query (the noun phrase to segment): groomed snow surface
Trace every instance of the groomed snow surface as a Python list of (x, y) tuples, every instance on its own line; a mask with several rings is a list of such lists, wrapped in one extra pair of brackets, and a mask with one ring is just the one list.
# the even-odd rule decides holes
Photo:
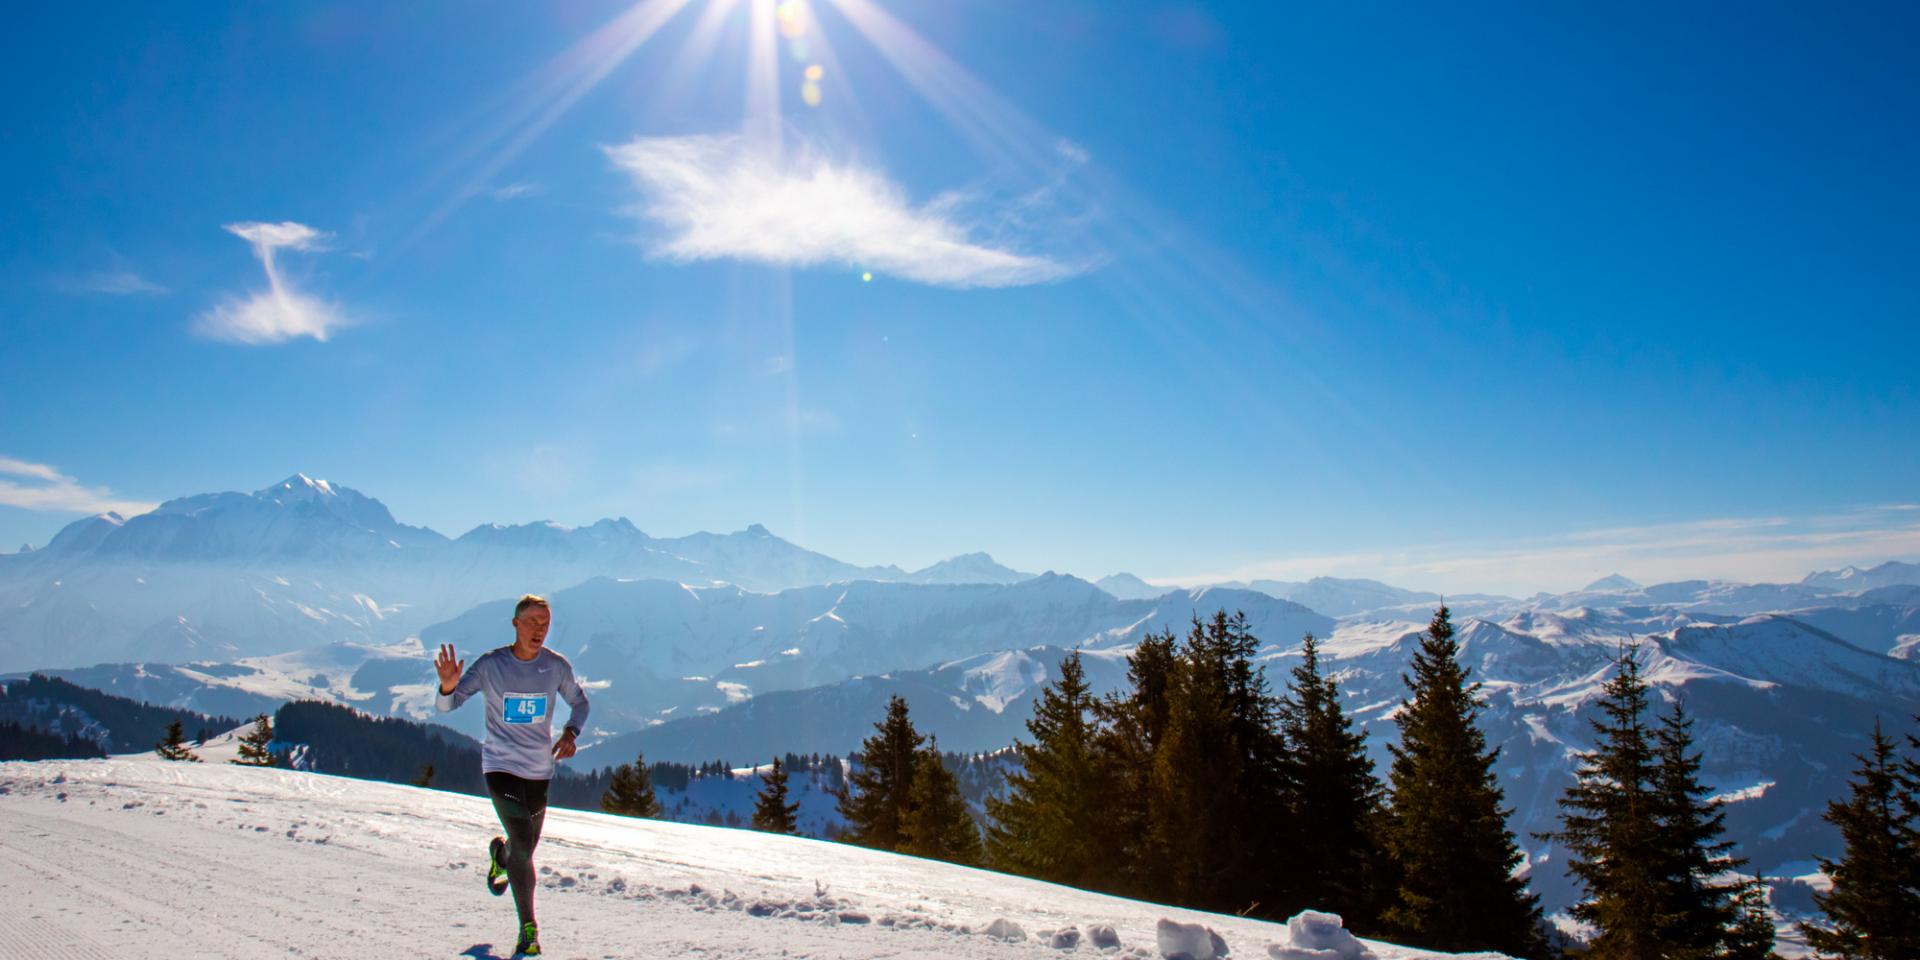
[[(486, 844), (499, 827), (486, 798), (326, 775), (228, 765), (217, 748), (206, 763), (169, 763), (148, 756), (0, 764), (0, 956), (42, 959), (138, 957), (236, 958), (361, 956), (506, 958), (512, 951), (516, 926), (511, 897), (492, 898), (482, 886)], [(836, 843), (553, 808), (536, 856), (541, 876), (537, 904), (546, 956), (561, 958), (750, 957), (1160, 957), (1164, 946), (1207, 956), (1223, 944), (1237, 958), (1398, 959), (1440, 955), (1341, 936), (1320, 919), (1289, 925), (1177, 909)]]

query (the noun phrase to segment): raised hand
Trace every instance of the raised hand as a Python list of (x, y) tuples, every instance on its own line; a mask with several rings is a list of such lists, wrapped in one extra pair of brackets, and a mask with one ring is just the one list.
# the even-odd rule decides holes
[(453, 644), (442, 644), (435, 659), (435, 666), (440, 679), (439, 691), (444, 694), (451, 693), (461, 677), (465, 661), (457, 660)]

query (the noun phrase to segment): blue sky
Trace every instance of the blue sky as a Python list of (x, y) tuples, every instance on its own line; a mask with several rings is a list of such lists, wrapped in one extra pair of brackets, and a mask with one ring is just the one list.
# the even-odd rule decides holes
[(754, 524), (850, 562), (918, 565), (977, 549), (1019, 568), (1178, 581), (1333, 573), (1451, 591), (1568, 589), (1616, 569), (1646, 581), (1692, 576), (1783, 578), (1838, 564), (1920, 558), (1920, 395), (1915, 390), (1920, 69), (1908, 52), (1916, 15), (1905, 5), (1618, 7), (1087, 3), (648, 0), (642, 3), (44, 5), (16, 16), (0, 65), (11, 128), (0, 149), (9, 200), (0, 237), (0, 544), (40, 543), (82, 513), (214, 490), (261, 488), (298, 470), (379, 496), (401, 519), (455, 535), (481, 522), (631, 520), (657, 536)]

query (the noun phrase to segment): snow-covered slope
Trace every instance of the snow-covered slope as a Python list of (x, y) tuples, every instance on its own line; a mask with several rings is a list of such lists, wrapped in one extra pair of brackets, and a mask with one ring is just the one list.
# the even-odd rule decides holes
[[(912, 670), (1018, 646), (1124, 648), (1149, 631), (1185, 632), (1191, 620), (1223, 608), (1246, 612), (1257, 636), (1281, 638), (1331, 630), (1333, 621), (1294, 604), (1247, 591), (1186, 590), (1151, 600), (1120, 601), (1078, 578), (1049, 574), (1009, 585), (921, 585), (864, 581), (760, 595), (734, 587), (699, 588), (659, 581), (594, 580), (552, 595), (555, 616), (548, 642), (568, 656), (582, 673), (609, 686), (596, 696), (595, 722), (617, 732), (702, 711), (718, 710), (764, 693), (803, 689), (898, 670)], [(511, 602), (502, 600), (425, 630), (420, 638), (428, 651), (448, 642), (473, 654), (502, 644)]]
[(1801, 582), (1808, 586), (1850, 593), (1859, 592), (1887, 586), (1920, 585), (1920, 563), (1906, 563), (1890, 561), (1868, 569), (1849, 566), (1837, 571), (1824, 571), (1810, 574)]
[[(1838, 850), (1836, 835), (1819, 816), (1827, 801), (1843, 795), (1851, 755), (1863, 749), (1866, 734), (1891, 705), (1920, 703), (1920, 665), (1859, 647), (1787, 615), (1736, 617), (1643, 608), (1524, 612), (1496, 620), (1456, 620), (1463, 655), (1490, 706), (1481, 721), (1490, 743), (1502, 749), (1499, 771), (1515, 830), (1534, 860), (1533, 882), (1550, 911), (1570, 903), (1574, 891), (1557, 866), (1560, 855), (1533, 835), (1556, 828), (1560, 792), (1569, 783), (1578, 753), (1594, 745), (1589, 721), (1614, 657), (1623, 644), (1639, 642), (1649, 657), (1648, 673), (1663, 703), (1681, 698), (1694, 718), (1707, 781), (1733, 800), (1727, 809), (1728, 834), (1756, 869), (1771, 874), (1804, 873), (1813, 856)], [(1339, 677), (1350, 709), (1369, 732), (1375, 761), (1385, 771), (1387, 742), (1398, 733), (1391, 716), (1406, 693), (1400, 679), (1418, 642), (1421, 623), (1344, 621), (1322, 648), (1325, 666)], [(1268, 655), (1269, 676), (1279, 682), (1298, 657), (1297, 648)]]
[[(1055, 646), (1029, 649), (986, 653), (919, 670), (900, 670), (799, 690), (763, 693), (743, 703), (713, 712), (669, 720), (582, 750), (582, 756), (591, 765), (606, 765), (642, 753), (651, 760), (693, 763), (722, 759), (745, 763), (758, 760), (772, 747), (795, 753), (850, 753), (870, 734), (894, 694), (905, 698), (917, 729), (936, 734), (944, 751), (983, 752), (1004, 748), (1017, 738), (1029, 739), (1025, 728), (1039, 689), (1058, 678), (1058, 665), (1068, 652)], [(1119, 689), (1125, 679), (1125, 648), (1084, 652), (1083, 665), (1095, 690)]]
[[(550, 593), (555, 614), (549, 640), (592, 683), (595, 728), (618, 733), (743, 702), (759, 694), (807, 688), (899, 670), (917, 670), (1018, 646), (1114, 648), (1128, 646), (1149, 631), (1185, 632), (1191, 620), (1222, 608), (1245, 611), (1258, 637), (1296, 639), (1304, 632), (1328, 633), (1334, 621), (1294, 604), (1246, 591), (1210, 590), (1178, 591), (1150, 600), (1121, 601), (1076, 578), (1050, 574), (1013, 584), (922, 585), (865, 581), (763, 594), (732, 586), (694, 587), (671, 581), (598, 579)], [(328, 662), (326, 669), (310, 668), (297, 656), (208, 660), (173, 666), (136, 662), (44, 671), (109, 691), (185, 708), (234, 711), (233, 692), (326, 699), (372, 712), (446, 721), (468, 734), (480, 734), (477, 710), (439, 716), (433, 706), (430, 652), (449, 642), (467, 659), (510, 641), (511, 599), (497, 599), (423, 631), (418, 639), (389, 644), (332, 645), (312, 654)]]
[[(0, 923), (10, 954), (31, 957), (192, 956), (205, 959), (353, 955), (505, 957), (515, 928), (511, 902), (481, 889), (485, 843), (499, 828), (486, 798), (290, 771), (116, 757), (112, 760), (1, 763), (0, 900), (10, 904)], [(1094, 926), (1112, 927), (1124, 956), (1158, 956), (1156, 926), (1162, 918), (1212, 927), (1239, 957), (1262, 957), (1270, 944), (1292, 945), (1286, 925), (1146, 904), (983, 871), (822, 841), (550, 808), (536, 860), (542, 868), (537, 902), (545, 951), (560, 958), (681, 956), (863, 958), (885, 956), (1032, 960), (1101, 952), (1090, 942)], [(1378, 960), (1408, 960), (1433, 954), (1367, 941)], [(1053, 932), (1069, 928), (1080, 935), (1078, 947), (1051, 947)], [(1020, 930), (1011, 940), (988, 934), (996, 920)]]

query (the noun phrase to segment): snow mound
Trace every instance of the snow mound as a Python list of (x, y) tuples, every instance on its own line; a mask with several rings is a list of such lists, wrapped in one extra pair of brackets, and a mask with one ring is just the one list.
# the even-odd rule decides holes
[(1229, 950), (1223, 938), (1206, 926), (1195, 923), (1184, 923), (1161, 917), (1156, 926), (1157, 945), (1161, 956), (1167, 960), (1214, 960), (1228, 955)]
[(1023, 941), (1027, 939), (1026, 933), (1020, 925), (1003, 917), (993, 920), (983, 931), (986, 936), (1000, 940), (1014, 942)]
[(1339, 915), (1309, 910), (1295, 915), (1288, 923), (1290, 945), (1269, 944), (1268, 951), (1271, 960), (1359, 960), (1373, 956), (1344, 926), (1343, 919)]

